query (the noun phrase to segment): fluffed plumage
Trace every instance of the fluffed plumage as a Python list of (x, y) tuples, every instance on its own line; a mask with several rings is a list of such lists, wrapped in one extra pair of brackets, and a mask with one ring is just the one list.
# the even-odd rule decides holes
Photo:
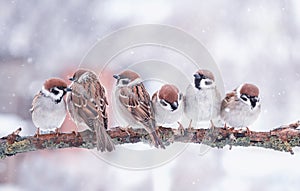
[(71, 87), (72, 91), (67, 100), (68, 109), (72, 118), (76, 124), (78, 129), (82, 130), (87, 128), (92, 131), (95, 131), (97, 140), (97, 149), (102, 152), (106, 150), (110, 151), (114, 150), (114, 145), (110, 137), (105, 130), (108, 128), (108, 120), (106, 108), (108, 104), (105, 94), (105, 90), (98, 79), (97, 75), (93, 72), (89, 70), (84, 69), (80, 69), (75, 72), (73, 76), (70, 80), (72, 81)]

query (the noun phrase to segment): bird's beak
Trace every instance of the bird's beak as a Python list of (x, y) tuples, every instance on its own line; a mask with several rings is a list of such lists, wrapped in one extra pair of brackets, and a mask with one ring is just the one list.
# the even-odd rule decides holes
[(201, 79), (201, 76), (197, 73), (193, 75), (195, 78), (196, 79)]
[(258, 100), (255, 96), (254, 98), (250, 98), (250, 101), (252, 108), (256, 108), (255, 107), (257, 104)]
[(120, 79), (120, 76), (115, 74), (116, 75), (113, 75), (114, 78), (118, 80)]
[(66, 88), (65, 89), (66, 92), (71, 91), (72, 91), (72, 89), (68, 87)]
[(172, 104), (171, 102), (171, 107), (173, 111), (177, 109), (178, 107), (178, 103), (177, 102), (173, 102)]
[(68, 79), (71, 81), (74, 81), (74, 78), (72, 77)]

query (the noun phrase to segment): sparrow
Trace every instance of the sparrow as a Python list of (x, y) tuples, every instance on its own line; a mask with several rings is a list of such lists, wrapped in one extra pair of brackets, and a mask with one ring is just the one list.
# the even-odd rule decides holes
[(72, 89), (71, 93), (67, 97), (67, 102), (68, 110), (72, 119), (75, 123), (77, 127), (77, 130), (83, 131), (83, 130), (87, 129), (96, 133), (97, 143), (97, 150), (100, 150), (102, 152), (106, 150), (110, 152), (110, 151), (114, 150), (114, 145), (110, 137), (106, 131), (108, 127), (108, 120), (106, 108), (108, 104), (105, 94), (105, 90), (98, 79), (97, 75), (93, 72), (89, 70), (83, 69), (78, 69), (74, 74), (74, 76), (68, 80), (72, 81), (70, 88)]
[(117, 106), (116, 110), (122, 118), (134, 128), (142, 127), (146, 129), (150, 136), (153, 144), (157, 147), (165, 148), (161, 140), (156, 133), (155, 118), (149, 94), (143, 85), (141, 77), (136, 72), (129, 70), (125, 70), (119, 74), (112, 76), (117, 80), (115, 90), (114, 90), (116, 102), (116, 106)]
[(66, 116), (67, 111), (66, 108), (66, 103), (63, 98), (66, 93), (71, 90), (67, 86), (66, 82), (59, 78), (50, 78), (45, 81), (43, 85), (41, 90), (36, 94), (32, 102), (32, 106), (30, 110), (32, 116), (32, 120), (34, 124), (37, 128), (36, 136), (40, 135), (40, 130), (50, 130), (55, 129), (56, 132), (58, 132), (58, 128), (60, 128)]
[(213, 73), (208, 70), (200, 69), (194, 75), (194, 82), (187, 87), (184, 99), (184, 112), (187, 118), (191, 120), (194, 126), (199, 126), (201, 121), (206, 121), (215, 119), (219, 118), (220, 113), (221, 97), (220, 93), (216, 86), (215, 79)]
[(252, 84), (245, 83), (241, 85), (230, 93), (226, 94), (226, 96), (223, 100), (221, 106), (221, 117), (225, 123), (233, 127), (242, 128), (247, 127), (253, 123), (258, 117), (260, 113), (261, 109), (259, 94), (259, 88)]
[(183, 113), (183, 96), (175, 85), (167, 84), (161, 87), (158, 91), (153, 94), (152, 99), (152, 103), (155, 115), (156, 126), (160, 126), (171, 127), (179, 121)]

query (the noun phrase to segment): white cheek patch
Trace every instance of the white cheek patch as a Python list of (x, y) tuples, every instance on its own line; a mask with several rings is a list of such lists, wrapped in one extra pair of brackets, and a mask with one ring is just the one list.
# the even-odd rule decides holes
[(209, 79), (202, 79), (200, 82), (200, 87), (204, 89), (212, 88), (216, 86), (215, 85), (214, 81), (213, 81)]
[(43, 87), (45, 86), (43, 86), (41, 91), (44, 95), (49, 97), (50, 96), (50, 92)]
[(165, 102), (167, 105), (166, 106), (160, 103), (160, 99), (158, 97), (158, 100), (162, 108), (164, 108), (166, 110), (172, 111), (171, 105), (169, 103)]
[(241, 100), (246, 104), (250, 106), (251, 106), (250, 98), (249, 100), (247, 97), (247, 101), (244, 101), (242, 98)]
[(172, 111), (174, 109), (172, 109), (170, 104), (167, 104), (167, 106), (162, 106), (167, 110)]

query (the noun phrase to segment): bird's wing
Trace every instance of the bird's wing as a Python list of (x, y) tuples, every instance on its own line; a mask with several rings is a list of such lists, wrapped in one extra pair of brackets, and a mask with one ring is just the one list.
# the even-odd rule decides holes
[(101, 119), (103, 119), (104, 128), (107, 129), (108, 127), (108, 119), (106, 107), (108, 106), (108, 103), (106, 98), (105, 91), (104, 87), (99, 83), (99, 80), (95, 86), (95, 91), (96, 93), (94, 99), (95, 103), (97, 107), (98, 113), (101, 117)]
[(106, 108), (108, 104), (105, 94), (105, 90), (103, 86), (101, 85), (99, 81), (96, 82), (83, 84), (84, 88), (84, 90), (89, 90), (84, 92), (87, 92), (83, 94), (82, 94), (88, 101), (94, 104), (94, 109), (97, 110), (99, 116), (99, 120), (103, 120), (104, 128), (107, 129), (108, 127), (108, 120)]
[(121, 103), (131, 114), (136, 120), (142, 123), (147, 126), (150, 126), (146, 124), (152, 119), (152, 110), (150, 104), (150, 97), (143, 84), (141, 83), (139, 84), (134, 86), (121, 88), (120, 94), (119, 98)]
[(37, 106), (38, 108), (38, 104), (35, 104), (35, 107), (33, 103), (36, 103), (40, 96), (42, 96), (41, 92), (40, 92), (34, 96), (31, 107), (29, 110), (31, 113), (36, 109)]
[(157, 99), (157, 93), (159, 92), (155, 92), (152, 96), (152, 103), (156, 101)]
[(72, 91), (69, 97), (68, 96), (67, 102), (70, 114), (71, 114), (72, 118), (76, 118), (76, 112), (80, 118), (90, 127), (92, 128), (93, 126), (93, 120), (99, 118), (98, 111), (98, 107), (95, 102), (91, 101), (92, 99), (93, 98), (88, 98), (86, 92), (83, 92), (86, 90), (80, 89), (80, 94), (77, 87), (77, 85), (73, 85), (72, 87)]
[(228, 105), (232, 102), (236, 101), (237, 99), (235, 91), (233, 91), (228, 93), (227, 93), (224, 99), (222, 100), (221, 109), (222, 110), (227, 107), (228, 107)]

